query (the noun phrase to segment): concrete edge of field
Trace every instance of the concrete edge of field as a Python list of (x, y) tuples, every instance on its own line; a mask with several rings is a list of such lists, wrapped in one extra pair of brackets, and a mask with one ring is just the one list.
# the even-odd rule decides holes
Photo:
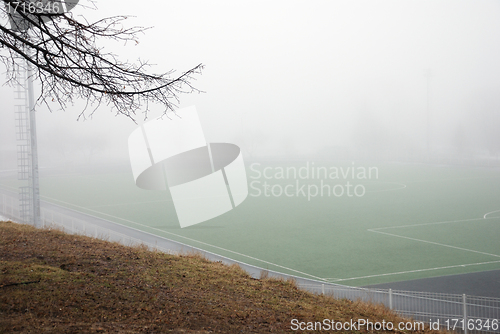
[[(287, 274), (263, 268), (239, 261), (192, 246), (147, 232), (120, 224), (111, 221), (54, 204), (42, 201), (41, 205), (43, 209), (54, 211), (62, 214), (117, 233), (135, 239), (151, 248), (173, 254), (185, 254), (196, 253), (214, 262), (221, 262), (228, 265), (237, 264), (253, 278), (269, 277), (286, 280), (293, 279), (303, 289), (313, 292), (320, 293), (323, 285), (325, 288), (332, 287), (351, 289), (389, 289), (398, 290), (460, 294), (465, 293), (469, 295), (495, 297), (500, 298), (500, 270), (494, 270), (471, 273), (442, 276), (372, 285), (361, 287), (354, 287)], [(13, 191), (0, 187), (0, 193), (12, 197), (17, 197), (17, 194)], [(10, 217), (6, 213), (1, 213), (0, 220), (4, 217), (8, 220), (17, 221), (16, 217)]]
[[(278, 272), (249, 264), (220, 255), (192, 246), (144, 231), (116, 223), (112, 221), (74, 210), (47, 202), (41, 201), (41, 208), (60, 213), (99, 227), (113, 231), (140, 241), (151, 249), (155, 249), (172, 254), (187, 254), (194, 253), (199, 254), (209, 260), (215, 262), (220, 262), (229, 265), (237, 264), (253, 278), (258, 279), (262, 277), (268, 277), (287, 280), (292, 279), (300, 286), (308, 290), (313, 290), (317, 292), (321, 285), (351, 288), (347, 286), (338, 284), (321, 281)], [(0, 187), (0, 194), (5, 194), (12, 197), (17, 196), (13, 191)], [(4, 217), (8, 220), (19, 223), (17, 217), (12, 217), (5, 213), (1, 213), (0, 220)], [(308, 286), (314, 286), (309, 289)]]

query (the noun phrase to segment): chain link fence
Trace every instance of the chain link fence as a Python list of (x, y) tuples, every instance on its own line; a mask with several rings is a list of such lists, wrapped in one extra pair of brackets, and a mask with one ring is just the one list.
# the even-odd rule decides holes
[(382, 304), (404, 317), (428, 323), (438, 324), (442, 328), (467, 333), (500, 333), (500, 298), (495, 298), (472, 296), (467, 295), (394, 290), (390, 289), (370, 289), (329, 284), (316, 284), (299, 284), (299, 287), (318, 294), (330, 295), (338, 299), (344, 299)]

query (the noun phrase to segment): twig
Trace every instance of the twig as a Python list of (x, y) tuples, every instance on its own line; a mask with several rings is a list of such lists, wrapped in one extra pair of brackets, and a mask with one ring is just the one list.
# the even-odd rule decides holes
[(37, 280), (39, 281), (33, 281), (23, 282), (13, 283), (2, 285), (0, 285), (0, 288), (8, 287), (11, 286), (24, 285), (36, 283), (38, 283), (42, 280)]

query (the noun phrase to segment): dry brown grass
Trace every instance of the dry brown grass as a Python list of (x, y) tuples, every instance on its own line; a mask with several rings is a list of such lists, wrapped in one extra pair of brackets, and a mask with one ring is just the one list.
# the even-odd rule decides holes
[(362, 318), (374, 321), (402, 321), (397, 316), (380, 306), (334, 299), (330, 297), (314, 295), (296, 288), (294, 282), (275, 280), (264, 277), (260, 280), (253, 279), (239, 267), (210, 262), (198, 255), (175, 256), (149, 250), (144, 247), (129, 247), (88, 237), (69, 235), (56, 230), (38, 229), (9, 222), (0, 222), (0, 332), (51, 333), (273, 333), (291, 332), (291, 320), (318, 321), (333, 319), (340, 321)]

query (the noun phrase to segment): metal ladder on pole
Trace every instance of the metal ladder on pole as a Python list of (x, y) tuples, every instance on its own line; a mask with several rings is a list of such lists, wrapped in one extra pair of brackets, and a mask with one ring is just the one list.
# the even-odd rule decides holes
[(19, 206), (21, 219), (26, 223), (32, 224), (36, 227), (41, 227), (40, 218), (40, 205), (38, 179), (37, 144), (36, 141), (36, 125), (34, 117), (33, 94), (32, 84), (29, 77), (30, 73), (29, 69), (21, 66), (24, 60), (20, 60), (16, 65), (17, 84), (14, 93), (15, 104), (16, 138), (18, 142), (17, 149), (18, 177), (19, 181), (28, 181), (19, 188)]

